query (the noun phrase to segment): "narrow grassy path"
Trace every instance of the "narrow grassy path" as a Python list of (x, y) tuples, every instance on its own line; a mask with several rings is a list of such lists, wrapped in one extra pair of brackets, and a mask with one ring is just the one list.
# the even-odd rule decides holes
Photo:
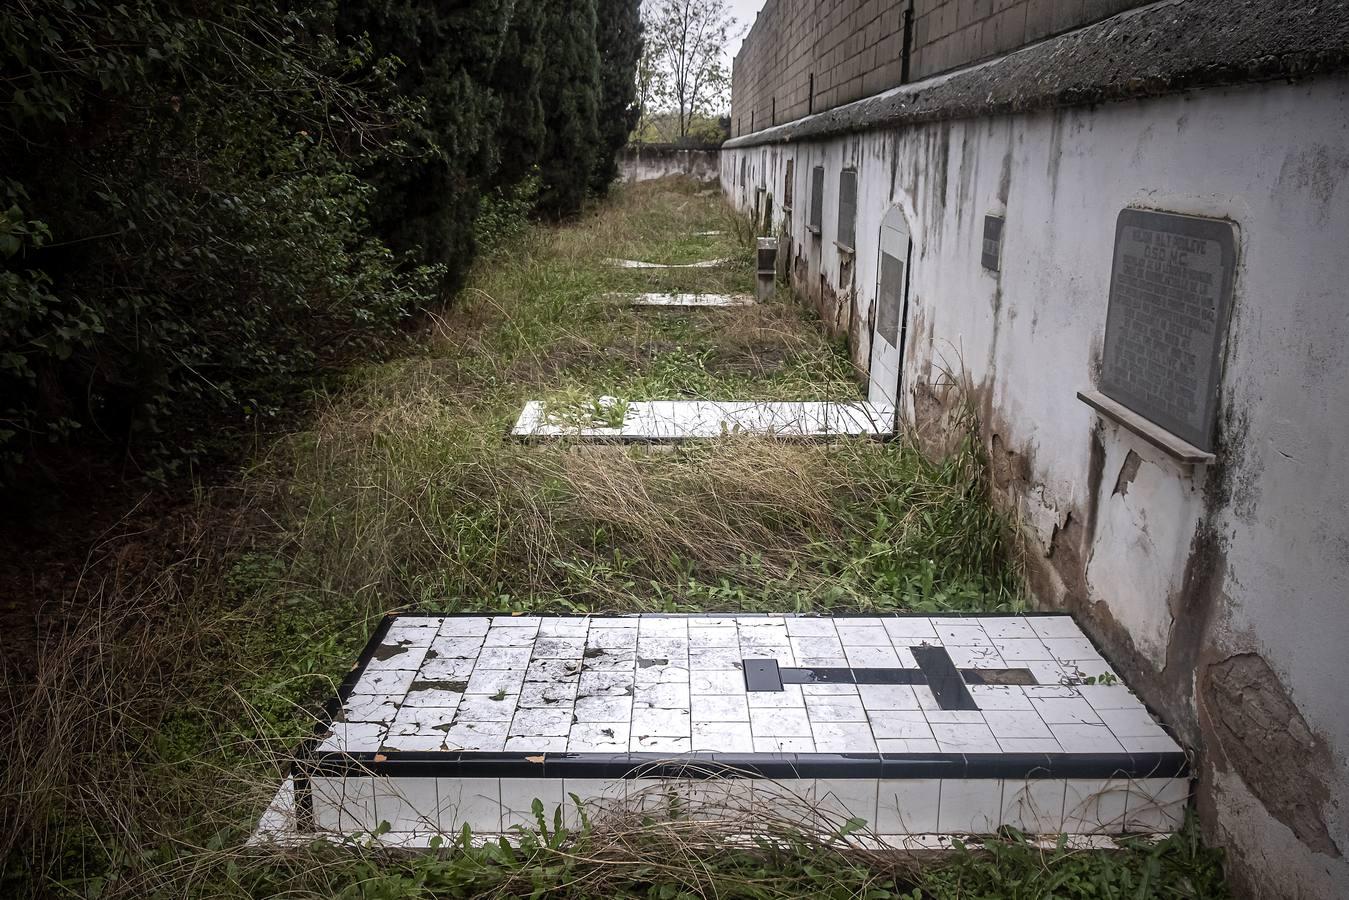
[[(578, 224), (533, 229), (485, 259), (455, 306), (408, 356), (352, 373), (341, 391), (323, 400), (311, 427), (277, 444), (236, 487), (251, 522), (214, 563), (139, 595), (154, 614), (119, 612), (120, 644), (96, 644), (100, 671), (130, 667), (138, 676), (107, 687), (116, 736), (78, 759), (73, 751), (30, 776), (35, 805), (45, 797), (63, 830), (39, 831), (32, 841), (36, 881), (50, 885), (78, 871), (107, 872), (104, 896), (254, 896), (377, 897), (558, 896), (897, 897), (921, 883), (940, 896), (1043, 896), (1041, 879), (1067, 872), (1084, 887), (1133, 885), (1148, 873), (1179, 872), (1204, 897), (1215, 866), (1188, 838), (1117, 857), (1052, 855), (1010, 843), (1003, 866), (974, 856), (931, 870), (801, 840), (799, 847), (752, 853), (717, 842), (715, 834), (649, 830), (641, 820), (583, 838), (547, 833), (518, 853), (501, 848), (411, 859), (373, 848), (364, 853), (319, 846), (280, 854), (240, 851), (241, 842), (282, 775), (287, 756), (383, 614), (390, 611), (1004, 610), (1024, 602), (1006, 524), (990, 505), (977, 441), (935, 464), (906, 442), (805, 445), (736, 437), (662, 451), (580, 445), (532, 446), (509, 441), (506, 431), (527, 399), (585, 404), (604, 394), (627, 399), (859, 399), (845, 349), (825, 337), (811, 314), (785, 293), (753, 307), (696, 311), (634, 310), (610, 293), (648, 291), (750, 292), (752, 234), (709, 188), (666, 182), (628, 188)], [(735, 262), (717, 269), (633, 270), (604, 266), (607, 256), (675, 263), (730, 256)], [(55, 741), (35, 705), (27, 744)], [(57, 681), (98, 677), (58, 668)], [(77, 878), (73, 895), (89, 894), (89, 880)]]
[[(434, 609), (628, 610), (651, 609), (1003, 609), (1019, 601), (1003, 523), (990, 511), (975, 451), (934, 466), (906, 444), (851, 443), (806, 447), (752, 439), (732, 439), (665, 452), (578, 446), (571, 452), (518, 446), (503, 436), (527, 399), (587, 407), (604, 394), (624, 399), (859, 399), (859, 391), (843, 348), (825, 338), (811, 316), (784, 292), (770, 302), (732, 310), (633, 310), (617, 293), (644, 290), (749, 291), (749, 236), (713, 192), (646, 186), (628, 190), (606, 209), (577, 226), (535, 233), (487, 262), (421, 356), (367, 372), (312, 430), (279, 449), (255, 480), (286, 486), (286, 566), (306, 589), (347, 597), (373, 592), (388, 603)], [(659, 262), (731, 256), (734, 264), (710, 270), (624, 270), (602, 264), (611, 255)]]

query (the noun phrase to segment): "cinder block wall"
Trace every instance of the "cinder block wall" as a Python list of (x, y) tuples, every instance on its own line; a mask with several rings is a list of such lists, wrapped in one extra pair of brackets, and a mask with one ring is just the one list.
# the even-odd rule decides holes
[[(901, 83), (905, 2), (893, 0), (837, 0), (828, 4), (810, 0), (767, 0), (735, 59), (732, 93), (732, 134), (739, 136), (816, 113), (893, 88)], [(1149, 0), (911, 0), (914, 18), (909, 79), (915, 81), (1010, 52), (1028, 44), (1105, 18)]]

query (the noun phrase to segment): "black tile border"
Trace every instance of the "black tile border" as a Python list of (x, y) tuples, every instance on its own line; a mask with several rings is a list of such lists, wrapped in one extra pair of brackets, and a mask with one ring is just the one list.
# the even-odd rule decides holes
[(761, 612), (628, 613), (615, 614), (454, 612), (450, 613), (411, 611), (385, 614), (317, 720), (313, 732), (295, 750), (289, 772), (294, 780), (297, 821), (300, 831), (313, 831), (313, 810), (309, 779), (316, 776), (342, 777), (563, 778), (627, 779), (646, 778), (756, 778), (760, 779), (835, 778), (929, 779), (946, 778), (1021, 780), (1067, 778), (1116, 778), (1129, 779), (1190, 777), (1191, 769), (1186, 752), (1084, 754), (1062, 753), (1049, 754), (715, 753), (497, 753), (458, 751), (318, 752), (317, 748), (397, 619), (432, 618), (632, 619), (635, 624), (642, 618), (816, 618), (839, 619), (874, 618), (1026, 618), (1073, 617), (1067, 612), (1037, 611), (965, 614), (920, 612), (806, 614)]
[(553, 753), (393, 752), (331, 753), (316, 754), (299, 764), (309, 776), (348, 777), (544, 778), (626, 779), (667, 778), (702, 780), (721, 778), (777, 779), (976, 779), (1029, 780), (1078, 778), (1129, 779), (1189, 777), (1188, 761), (1184, 753), (1040, 754), (727, 753), (709, 752), (678, 754), (642, 753)]
[(1070, 612), (1049, 610), (971, 612), (910, 612), (890, 611), (795, 613), (752, 611), (732, 611), (589, 613), (536, 611), (525, 613), (478, 611), (439, 612), (430, 610), (410, 609), (403, 612), (385, 614), (386, 619), (435, 618), (459, 618), (546, 619), (559, 618), (582, 619), (629, 619), (635, 622), (643, 618), (698, 618), (715, 619), (748, 618), (813, 619), (853, 619), (857, 618), (898, 619), (1040, 618), (1066, 618), (1075, 620)]

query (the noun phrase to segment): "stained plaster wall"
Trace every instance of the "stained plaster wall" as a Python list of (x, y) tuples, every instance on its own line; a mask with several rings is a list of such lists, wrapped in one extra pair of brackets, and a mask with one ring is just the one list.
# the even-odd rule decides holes
[(618, 153), (619, 175), (621, 181), (627, 183), (651, 180), (672, 176), (683, 176), (706, 182), (715, 182), (718, 177), (719, 158), (717, 149), (636, 145), (622, 148)]
[[(1031, 585), (1042, 606), (1071, 609), (1141, 693), (1199, 754), (1198, 802), (1209, 838), (1228, 848), (1232, 877), (1253, 896), (1349, 897), (1349, 712), (1349, 486), (1340, 458), (1349, 446), (1349, 334), (1345, 257), (1349, 242), (1349, 78), (1330, 76), (1309, 82), (1220, 88), (1137, 101), (881, 129), (823, 139), (723, 148), (722, 189), (740, 209), (752, 210), (758, 189), (782, 197), (786, 160), (794, 159), (793, 209), (776, 213), (796, 289), (816, 301), (830, 326), (849, 334), (854, 361), (865, 375), (882, 218), (894, 204), (902, 208), (914, 240), (904, 367), (905, 414), (920, 432), (931, 428), (953, 401), (942, 371), (962, 371), (982, 415), (998, 498), (1019, 516), (1030, 554)], [(1239, 258), (1222, 383), (1217, 463), (1191, 469), (1099, 415), (1075, 398), (1099, 379), (1116, 217), (1127, 206), (1230, 219), (1237, 225)], [(849, 165), (859, 170), (856, 259), (835, 246), (839, 171)], [(1006, 216), (1000, 273), (979, 265), (984, 215)], [(811, 172), (818, 163), (826, 168), (822, 236), (807, 233)]]

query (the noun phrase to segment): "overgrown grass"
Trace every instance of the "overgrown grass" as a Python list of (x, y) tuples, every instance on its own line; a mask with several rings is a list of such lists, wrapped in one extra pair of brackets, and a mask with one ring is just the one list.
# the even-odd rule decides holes
[[(593, 412), (596, 397), (857, 398), (847, 354), (787, 295), (754, 307), (700, 312), (634, 311), (605, 293), (643, 290), (749, 290), (749, 234), (712, 193), (679, 183), (629, 189), (578, 225), (531, 229), (485, 260), (453, 311), (432, 326), (417, 353), (352, 374), (340, 392), (320, 398), (312, 426), (277, 443), (229, 492), (230, 528), (208, 517), (182, 532), (170, 564), (129, 572), (112, 560), (93, 567), (24, 680), (6, 682), (15, 728), (0, 731), (6, 801), (0, 839), (6, 862), (0, 893), (92, 897), (416, 897), (519, 896), (718, 897), (1217, 896), (1216, 863), (1189, 832), (1167, 842), (1113, 855), (1042, 851), (1013, 840), (992, 856), (971, 854), (928, 865), (871, 853), (842, 826), (836, 844), (758, 821), (770, 842), (749, 846), (703, 823), (641, 811), (570, 832), (545, 818), (521, 849), (459, 847), (413, 857), (374, 847), (242, 850), (242, 843), (283, 774), (287, 755), (383, 613), (392, 609), (599, 611), (674, 610), (984, 610), (1017, 608), (1023, 597), (1007, 524), (989, 503), (984, 461), (969, 417), (966, 438), (947, 460), (929, 461), (907, 442), (808, 445), (730, 438), (664, 452), (607, 447), (522, 445), (504, 436), (525, 399), (543, 399)], [(668, 262), (732, 255), (735, 264), (712, 270), (620, 270), (599, 264), (609, 255)]]

